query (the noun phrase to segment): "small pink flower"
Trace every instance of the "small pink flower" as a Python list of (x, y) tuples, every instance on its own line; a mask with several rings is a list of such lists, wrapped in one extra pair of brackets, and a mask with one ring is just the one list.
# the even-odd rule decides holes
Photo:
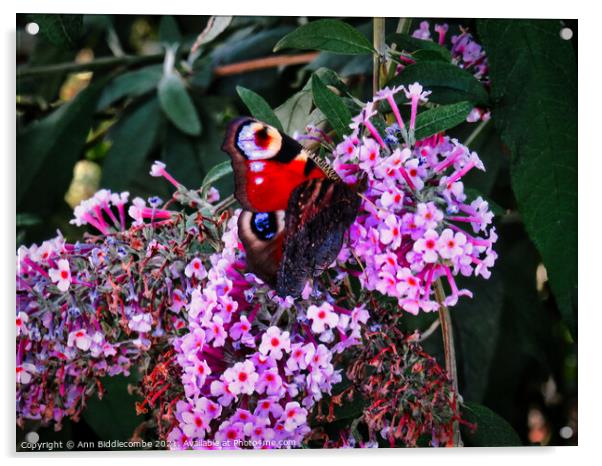
[(175, 289), (173, 292), (172, 297), (172, 304), (169, 309), (175, 313), (179, 313), (182, 307), (185, 307), (187, 303), (186, 298), (183, 292), (179, 289)]
[(312, 305), (307, 309), (307, 316), (312, 322), (311, 330), (315, 333), (321, 333), (325, 331), (326, 327), (333, 328), (337, 325), (339, 318), (337, 314), (333, 310), (332, 306), (329, 303), (325, 302), (319, 307)]
[(421, 203), (417, 205), (416, 212), (416, 222), (421, 226), (426, 229), (435, 229), (442, 220), (444, 216), (442, 211), (437, 208), (433, 202), (429, 202), (427, 203)]
[(248, 335), (251, 329), (251, 324), (248, 320), (246, 316), (242, 315), (237, 323), (233, 324), (229, 331), (231, 337), (234, 341), (241, 339), (241, 336)]
[(51, 268), (48, 273), (53, 283), (57, 283), (57, 286), (60, 291), (65, 292), (68, 290), (71, 282), (71, 276), (69, 262), (65, 259), (60, 259), (57, 263), (58, 267), (57, 269)]
[(199, 280), (201, 280), (207, 277), (207, 272), (202, 262), (199, 258), (195, 258), (185, 267), (185, 274), (188, 278), (192, 278), (193, 276)]
[(16, 317), (16, 331), (17, 337), (21, 335), (22, 334), (26, 335), (28, 332), (27, 325), (26, 325), (29, 320), (29, 315), (23, 312), (19, 312)]
[(213, 186), (208, 190), (206, 200), (207, 198), (207, 202), (212, 203), (216, 202), (220, 200), (220, 194), (218, 190), (214, 187)]
[(83, 328), (78, 330), (71, 331), (68, 337), (68, 341), (67, 345), (70, 347), (76, 346), (78, 348), (83, 351), (88, 351), (92, 343), (92, 339)]
[(209, 324), (206, 329), (206, 333), (207, 341), (209, 342), (213, 341), (213, 347), (219, 347), (224, 346), (227, 335), (223, 325), (223, 319), (219, 316), (214, 316), (212, 320)]
[(28, 363), (24, 363), (16, 366), (16, 384), (26, 384), (30, 383), (33, 374), (37, 373), (37, 368), (32, 364)]
[(439, 236), (436, 231), (432, 230), (427, 230), (422, 238), (418, 239), (414, 244), (413, 249), (414, 251), (422, 254), (422, 259), (427, 263), (433, 263), (437, 261), (438, 257), (437, 250), (438, 240)]
[(290, 343), (289, 332), (282, 332), (277, 326), (270, 326), (263, 335), (259, 350), (262, 354), (266, 355), (270, 354), (274, 359), (278, 360), (282, 359), (283, 351), (290, 352)]
[(384, 224), (379, 227), (380, 235), (380, 240), (383, 244), (388, 245), (393, 249), (398, 248), (401, 243), (401, 226), (398, 217), (392, 214), (387, 216), (384, 222)]
[(284, 422), (284, 428), (287, 432), (291, 432), (295, 430), (300, 425), (305, 423), (307, 418), (307, 410), (301, 407), (298, 402), (290, 402), (286, 404), (282, 418)]
[(226, 370), (223, 376), (225, 381), (226, 381), (229, 392), (235, 395), (243, 393), (250, 395), (255, 389), (255, 385), (259, 377), (252, 362), (248, 360), (241, 363), (236, 363), (233, 367)]
[(462, 233), (458, 232), (454, 235), (454, 232), (448, 228), (443, 231), (438, 241), (438, 251), (441, 257), (445, 259), (452, 259), (462, 254), (463, 252), (463, 246), (467, 240), (466, 236)]

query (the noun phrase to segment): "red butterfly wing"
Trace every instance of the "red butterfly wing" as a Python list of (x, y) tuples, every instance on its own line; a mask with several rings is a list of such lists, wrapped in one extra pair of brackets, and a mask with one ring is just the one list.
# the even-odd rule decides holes
[(269, 212), (286, 209), (293, 190), (308, 179), (326, 177), (325, 173), (317, 166), (298, 142), (269, 125), (251, 118), (242, 117), (232, 121), (227, 128), (226, 135), (222, 148), (231, 158), (235, 179), (235, 196), (244, 209), (256, 212)]
[(311, 158), (298, 142), (269, 125), (251, 118), (239, 118), (229, 123), (222, 149), (230, 155), (235, 178), (235, 196), (244, 209), (238, 220), (238, 232), (246, 253), (249, 270), (274, 288), (280, 296), (299, 296), (306, 282), (322, 271), (335, 260), (342, 245), (344, 234), (355, 218), (360, 202), (357, 192), (341, 181), (328, 178), (326, 174)]

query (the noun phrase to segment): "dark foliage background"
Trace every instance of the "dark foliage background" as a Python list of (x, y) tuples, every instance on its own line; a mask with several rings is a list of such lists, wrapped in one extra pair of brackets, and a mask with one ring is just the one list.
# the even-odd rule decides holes
[[(309, 91), (302, 92), (313, 72), (323, 67), (334, 71), (354, 97), (366, 101), (372, 94), (372, 56), (322, 53), (306, 63), (253, 70), (226, 67), (256, 58), (304, 53), (297, 51), (272, 52), (276, 43), (308, 19), (293, 17), (235, 17), (223, 34), (203, 46), (196, 60), (189, 56), (190, 47), (210, 17), (194, 16), (17, 15), (17, 245), (43, 241), (60, 229), (70, 241), (80, 239), (82, 232), (69, 224), (73, 206), (100, 187), (129, 191), (134, 196), (169, 196), (168, 186), (147, 174), (153, 160), (163, 160), (177, 179), (190, 187), (198, 186), (210, 169), (227, 158), (220, 150), (225, 125), (233, 116), (250, 113), (236, 87), (241, 86), (262, 96), (289, 130), (299, 130), (316, 116)], [(450, 19), (450, 36), (467, 26), (485, 48), (489, 58), (491, 83), (487, 98), (494, 118), (469, 144), (482, 158), (488, 171), (470, 177), (466, 186), (489, 199), (496, 206), (499, 261), (490, 280), (471, 283), (475, 296), (453, 309), (460, 378), (460, 393), (483, 428), (464, 437), (467, 445), (513, 444), (513, 428), (523, 444), (556, 445), (577, 444), (576, 228), (576, 63), (577, 21), (564, 21), (574, 33), (570, 43), (559, 38), (562, 21), (488, 20)], [(127, 440), (144, 419), (135, 416), (133, 400), (125, 388), (134, 378), (106, 380), (107, 395), (103, 401), (92, 400), (82, 420), (66, 423), (60, 433), (33, 423), (17, 433), (17, 441), (33, 428), (45, 439)], [(168, 84), (162, 81), (165, 44), (179, 44), (176, 61), (184, 81)], [(437, 316), (407, 317), (405, 330), (426, 329)], [(372, 40), (371, 18), (343, 19)], [(442, 358), (441, 334), (435, 333), (426, 341), (426, 350)], [(461, 124), (450, 133), (465, 140), (477, 125)], [(224, 197), (232, 192), (232, 179), (224, 178), (217, 184)], [(39, 35), (25, 33), (25, 24), (34, 21), (41, 27)], [(436, 79), (425, 75), (421, 81), (427, 88), (437, 87)], [(394, 31), (399, 19), (388, 18), (386, 31)], [(412, 31), (422, 19), (412, 19)], [(502, 419), (513, 427), (506, 431)], [(247, 93), (247, 105), (255, 98)]]

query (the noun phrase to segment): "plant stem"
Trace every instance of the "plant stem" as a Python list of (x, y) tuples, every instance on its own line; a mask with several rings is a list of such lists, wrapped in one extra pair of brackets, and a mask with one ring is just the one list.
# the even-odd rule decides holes
[[(435, 293), (436, 299), (439, 304), (439, 319), (441, 323), (441, 327), (443, 338), (446, 371), (451, 380), (452, 384), (453, 395), (456, 399), (456, 403), (458, 403), (459, 394), (458, 390), (457, 369), (454, 342), (451, 316), (449, 310), (444, 304), (445, 298), (445, 293), (440, 278), (435, 281)], [(453, 446), (462, 446), (462, 442), (460, 434), (459, 425), (458, 421), (454, 421), (453, 428)]]
[(373, 17), (373, 44), (375, 51), (373, 55), (373, 95), (381, 88), (381, 67), (383, 63), (383, 59), (385, 50), (385, 18), (381, 18)]
[(472, 132), (465, 141), (464, 145), (468, 146), (471, 144), (488, 125), (491, 120), (487, 120), (479, 123), (478, 125)]
[[(93, 71), (101, 69), (123, 66), (127, 67), (141, 64), (162, 62), (164, 58), (164, 53), (160, 54), (143, 56), (131, 56), (105, 57), (100, 58), (87, 63), (77, 63), (69, 62), (45, 66), (29, 67), (22, 69), (17, 72), (17, 79), (27, 77), (72, 72)], [(318, 52), (311, 52), (302, 54), (290, 55), (279, 55), (255, 59), (219, 66), (213, 70), (214, 76), (218, 77), (239, 74), (257, 70), (282, 66), (304, 64), (313, 61), (317, 56)]]
[[(410, 27), (412, 22), (411, 18), (400, 18), (395, 32), (399, 34), (405, 34), (409, 33)], [(397, 62), (392, 60), (389, 66), (388, 73), (389, 78), (392, 77), (397, 66)], [(391, 52), (395, 51), (397, 46), (394, 42), (391, 46), (390, 51)]]
[(164, 53), (141, 56), (128, 55), (115, 57), (104, 57), (96, 59), (87, 63), (76, 63), (72, 62), (49, 65), (44, 66), (28, 67), (17, 71), (17, 79), (34, 76), (38, 76), (61, 73), (72, 73), (86, 71), (94, 71), (102, 69), (119, 67), (120, 66), (131, 66), (146, 63), (159, 63), (163, 61)]

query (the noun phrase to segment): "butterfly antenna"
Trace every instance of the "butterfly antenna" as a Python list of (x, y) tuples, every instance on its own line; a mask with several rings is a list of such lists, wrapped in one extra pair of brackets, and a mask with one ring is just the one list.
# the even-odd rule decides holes
[(309, 153), (309, 158), (326, 174), (329, 179), (338, 181), (342, 181), (340, 177), (332, 167), (327, 160), (323, 158), (318, 156), (314, 153)]

